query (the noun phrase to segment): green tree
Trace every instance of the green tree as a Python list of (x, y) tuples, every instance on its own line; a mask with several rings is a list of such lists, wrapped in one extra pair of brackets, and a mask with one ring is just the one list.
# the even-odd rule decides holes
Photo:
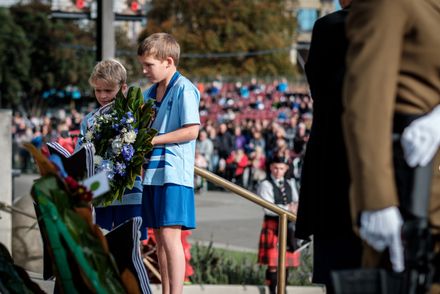
[[(289, 1), (285, 0), (214, 0), (206, 1), (192, 0), (170, 1), (152, 0), (152, 8), (147, 15), (148, 21), (147, 26), (140, 36), (140, 40), (152, 33), (162, 31), (173, 34), (178, 40), (184, 55), (181, 60), (182, 70), (186, 70), (193, 76), (214, 76), (219, 74), (238, 76), (277, 76), (282, 75), (291, 76), (295, 74), (295, 69), (290, 60), (288, 48), (294, 44), (295, 18), (285, 8)], [(240, 52), (244, 54), (228, 54)], [(212, 57), (206, 58), (209, 53)]]
[(30, 63), (29, 55), (30, 51), (30, 44), (26, 37), (24, 32), (21, 27), (16, 24), (8, 10), (0, 7), (0, 17), (1, 21), (0, 30), (0, 107), (9, 108), (18, 105), (25, 89), (24, 88), (29, 75)]
[(127, 69), (128, 81), (130, 83), (134, 83), (139, 80), (143, 78), (142, 71), (141, 67), (138, 61), (136, 51), (137, 53), (137, 46), (136, 41), (130, 40), (127, 35), (126, 31), (119, 27), (115, 29), (116, 53), (116, 58), (120, 60)]
[(80, 27), (76, 21), (52, 19), (50, 17), (50, 7), (37, 1), (33, 1), (28, 4), (19, 4), (11, 7), (10, 11), (14, 18), (16, 24), (24, 30), (26, 38), (30, 44), (30, 53), (28, 54), (31, 64), (27, 81), (25, 88), (26, 97), (20, 105), (27, 111), (32, 113), (37, 114), (43, 110), (50, 98), (45, 101), (41, 98), (43, 92), (50, 90), (58, 91), (63, 90), (70, 85), (76, 86), (83, 90), (88, 89), (88, 78), (95, 61), (95, 53), (89, 49), (93, 47), (94, 42), (93, 35), (90, 27)]

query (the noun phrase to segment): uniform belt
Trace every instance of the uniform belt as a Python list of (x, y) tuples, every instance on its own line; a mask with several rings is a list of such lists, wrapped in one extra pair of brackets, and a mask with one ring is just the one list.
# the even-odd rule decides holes
[(402, 134), (402, 133), (407, 126), (413, 121), (418, 118), (419, 118), (424, 115), (417, 114), (419, 115), (412, 114), (408, 114), (396, 113), (394, 114), (393, 123), (393, 134)]
[(279, 216), (265, 215), (264, 218), (266, 220), (274, 220), (278, 221), (279, 220)]

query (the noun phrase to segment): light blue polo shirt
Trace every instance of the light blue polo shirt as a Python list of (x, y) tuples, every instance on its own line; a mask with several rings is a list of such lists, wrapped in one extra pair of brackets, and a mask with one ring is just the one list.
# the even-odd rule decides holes
[[(169, 183), (191, 187), (194, 185), (194, 175), (195, 139), (187, 142), (175, 143), (155, 146), (148, 163), (144, 166), (145, 170), (143, 185), (163, 185)], [(156, 129), (159, 134), (169, 133), (189, 124), (200, 124), (199, 110), (200, 94), (197, 88), (186, 78), (176, 71), (168, 86), (165, 95), (160, 104), (156, 104), (156, 117), (151, 127)], [(144, 96), (146, 100), (151, 99), (155, 99), (156, 95), (157, 83), (145, 91)]]

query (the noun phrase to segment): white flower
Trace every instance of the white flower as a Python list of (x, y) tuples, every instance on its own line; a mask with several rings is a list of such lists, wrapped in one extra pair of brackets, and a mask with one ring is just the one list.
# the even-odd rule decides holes
[(92, 141), (94, 136), (92, 131), (87, 131), (85, 135), (86, 142), (87, 141), (89, 142)]
[(134, 118), (132, 117), (129, 118), (125, 121), (130, 124), (134, 122)]
[(118, 138), (116, 139), (112, 142), (112, 149), (113, 153), (115, 153), (117, 155), (121, 153), (122, 147), (122, 143), (121, 139)]
[[(108, 174), (109, 177), (112, 173), (114, 164), (111, 160), (104, 159), (97, 168), (95, 172), (99, 172), (104, 171)], [(111, 179), (110, 176), (109, 178)]]
[(94, 155), (94, 165), (98, 165), (99, 166), (102, 162), (103, 158), (102, 157), (98, 155)]
[(131, 144), (135, 142), (136, 138), (136, 134), (133, 130), (131, 131), (130, 131), (126, 133), (125, 133), (123, 138), (126, 143)]
[(127, 131), (128, 130), (124, 127), (123, 129), (122, 127), (121, 133), (126, 133)]

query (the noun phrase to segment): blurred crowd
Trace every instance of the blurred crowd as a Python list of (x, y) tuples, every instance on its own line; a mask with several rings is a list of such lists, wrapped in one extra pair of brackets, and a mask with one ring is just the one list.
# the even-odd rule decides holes
[[(290, 167), (287, 177), (298, 180), (300, 175), (302, 159), (308, 139), (312, 120), (313, 107), (306, 84), (292, 85), (283, 80), (266, 83), (253, 80), (248, 83), (226, 83), (218, 81), (207, 83), (197, 83), (201, 95), (200, 110), (201, 126), (196, 151), (196, 165), (207, 169), (246, 188), (253, 190), (259, 182), (266, 177), (270, 160), (275, 155), (282, 155), (288, 158)], [(12, 125), (13, 149), (13, 167), (24, 172), (35, 172), (31, 157), (22, 146), (22, 142), (31, 142), (45, 153), (45, 142), (57, 142), (72, 153), (79, 133), (80, 122), (89, 109), (79, 112), (74, 109), (59, 109), (37, 117), (18, 112), (14, 113)], [(215, 188), (209, 186), (201, 179), (196, 179), (195, 189)]]
[[(200, 113), (202, 125), (197, 143), (196, 156), (196, 165), (207, 168), (211, 171), (246, 188), (253, 190), (260, 181), (266, 177), (269, 164), (273, 156), (282, 155), (289, 159), (289, 171), (287, 177), (299, 180), (302, 160), (309, 135), (312, 119), (313, 108), (312, 101), (308, 93), (307, 85), (290, 85), (284, 80), (267, 83), (260, 83), (253, 79), (250, 83), (228, 83), (214, 82), (207, 84), (198, 84), (202, 95), (200, 106)], [(201, 178), (195, 188), (204, 188)]]
[(58, 110), (46, 113), (41, 116), (32, 116), (17, 112), (14, 113), (12, 121), (13, 163), (13, 168), (20, 169), (22, 173), (31, 173), (37, 171), (30, 155), (23, 147), (22, 143), (26, 142), (30, 142), (45, 154), (48, 153), (45, 143), (50, 142), (58, 142), (71, 153), (73, 153), (79, 133), (80, 124), (84, 114), (72, 109), (67, 110), (63, 109)]

